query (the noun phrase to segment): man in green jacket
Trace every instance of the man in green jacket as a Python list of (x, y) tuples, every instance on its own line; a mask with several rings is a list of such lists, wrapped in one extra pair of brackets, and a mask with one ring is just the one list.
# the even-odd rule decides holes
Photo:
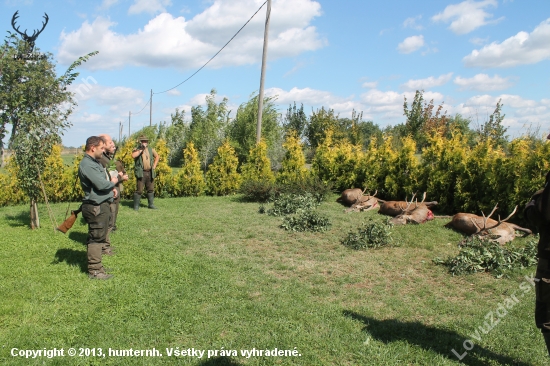
[(134, 194), (134, 210), (139, 211), (140, 201), (144, 186), (147, 190), (148, 208), (153, 209), (157, 209), (154, 205), (154, 186), (155, 170), (159, 160), (159, 156), (157, 152), (148, 145), (149, 139), (145, 136), (141, 135), (139, 139), (140, 145), (132, 153), (132, 157), (135, 161), (134, 170), (137, 182), (137, 188)]
[(102, 248), (107, 245), (106, 240), (108, 229), (110, 214), (110, 204), (116, 195), (115, 184), (124, 177), (118, 175), (109, 180), (105, 170), (99, 162), (99, 160), (103, 154), (105, 147), (103, 140), (97, 136), (92, 136), (87, 139), (85, 149), (85, 155), (80, 163), (78, 171), (80, 182), (84, 195), (82, 206), (82, 214), (88, 225), (87, 251), (88, 269), (89, 278), (106, 280), (113, 276), (106, 273), (102, 263)]
[[(123, 177), (123, 181), (128, 180), (128, 176), (124, 170), (123, 164), (119, 161), (115, 161), (114, 157), (116, 150), (116, 146), (110, 135), (106, 134), (100, 134), (99, 137), (102, 138), (105, 145), (105, 150), (100, 160), (99, 161), (106, 170), (109, 176), (109, 180), (113, 175), (119, 174)], [(116, 230), (116, 220), (118, 213), (120, 203), (122, 188), (122, 181), (119, 181), (115, 187), (117, 195), (110, 207), (111, 211), (111, 215), (109, 225), (109, 233)]]

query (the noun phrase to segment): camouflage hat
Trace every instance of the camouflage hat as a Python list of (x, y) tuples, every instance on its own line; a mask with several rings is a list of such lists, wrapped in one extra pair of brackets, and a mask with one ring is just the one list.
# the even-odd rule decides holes
[(149, 139), (147, 136), (143, 135), (142, 134), (139, 138), (139, 141), (147, 141), (148, 143)]

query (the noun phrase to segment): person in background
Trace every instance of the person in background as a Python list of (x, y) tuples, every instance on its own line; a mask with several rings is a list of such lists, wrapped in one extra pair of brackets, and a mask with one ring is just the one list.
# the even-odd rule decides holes
[(134, 170), (137, 182), (137, 188), (134, 194), (134, 210), (139, 211), (140, 201), (144, 186), (147, 190), (148, 208), (153, 209), (157, 209), (154, 205), (154, 186), (155, 170), (159, 160), (159, 156), (155, 150), (148, 145), (149, 139), (145, 136), (141, 135), (139, 139), (140, 144), (132, 153), (132, 158), (134, 158), (135, 164)]

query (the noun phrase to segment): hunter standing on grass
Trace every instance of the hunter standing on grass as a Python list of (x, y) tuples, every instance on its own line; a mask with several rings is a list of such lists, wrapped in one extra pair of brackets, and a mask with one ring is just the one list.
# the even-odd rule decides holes
[(140, 145), (132, 153), (132, 158), (134, 158), (135, 164), (134, 170), (137, 183), (137, 188), (134, 194), (134, 210), (139, 211), (140, 201), (144, 186), (147, 190), (148, 208), (153, 209), (157, 209), (154, 205), (154, 182), (155, 174), (154, 170), (158, 164), (159, 156), (155, 150), (148, 146), (149, 139), (145, 136), (141, 135), (139, 139)]
[[(115, 173), (121, 175), (124, 181), (128, 180), (128, 176), (124, 170), (123, 164), (119, 161), (114, 161), (114, 156), (116, 151), (116, 147), (110, 135), (106, 134), (102, 134), (98, 136), (103, 139), (105, 144), (105, 150), (100, 161), (101, 165), (105, 168), (109, 176), (109, 180)], [(122, 181), (119, 181), (115, 187), (117, 194), (110, 206), (111, 213), (109, 225), (109, 234), (117, 229), (116, 222), (121, 198), (122, 186)]]
[[(545, 188), (536, 192), (531, 201), (527, 204), (524, 212), (527, 219), (539, 229), (539, 238), (537, 254), (538, 262), (535, 278), (534, 277), (536, 292), (535, 317), (536, 326), (541, 330), (543, 335), (549, 355), (550, 355), (550, 172), (546, 174)], [(550, 134), (547, 138), (550, 140)]]
[(105, 147), (103, 140), (97, 136), (93, 136), (86, 139), (85, 154), (79, 166), (78, 172), (82, 189), (84, 193), (82, 208), (82, 214), (88, 225), (87, 251), (88, 269), (89, 278), (106, 280), (113, 276), (106, 273), (102, 263), (102, 248), (107, 245), (106, 241), (107, 237), (110, 214), (110, 204), (116, 195), (115, 185), (123, 178), (119, 175), (108, 180), (105, 170), (99, 162), (103, 154)]

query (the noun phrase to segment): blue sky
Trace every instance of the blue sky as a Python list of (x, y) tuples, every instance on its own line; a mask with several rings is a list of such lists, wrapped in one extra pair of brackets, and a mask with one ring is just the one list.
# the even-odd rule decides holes
[[(353, 109), (363, 113), (363, 119), (373, 121), (382, 127), (403, 122), (403, 97), (412, 100), (416, 89), (423, 89), (425, 98), (443, 104), (449, 115), (459, 114), (472, 119), (472, 128), (484, 122), (500, 98), (504, 104), (505, 122), (512, 137), (521, 135), (530, 126), (540, 126), (541, 134), (550, 132), (550, 2), (537, 0), (395, 1), (353, 1), (273, 0), (265, 87), (267, 95), (276, 96), (281, 114), (294, 102), (303, 103), (307, 113), (322, 106), (333, 109), (343, 117), (350, 117)], [(49, 15), (49, 23), (36, 42), (40, 50), (54, 53), (60, 74), (78, 57), (96, 50), (100, 53), (78, 70), (82, 73), (72, 87), (79, 104), (71, 118), (73, 125), (64, 135), (64, 145), (79, 146), (91, 135), (109, 133), (118, 138), (118, 123), (124, 122), (124, 134), (128, 133), (128, 114), (132, 112), (131, 126), (132, 132), (150, 123), (148, 101), (151, 88), (155, 94), (170, 89), (189, 77), (223, 46), (262, 4), (263, 0), (207, 0), (203, 1), (149, 0), (106, 0), (88, 1), (64, 0), (2, 0), (0, 21), (6, 31), (11, 30), (11, 16), (19, 9), (18, 25), (30, 33), (41, 26), (44, 11)], [(265, 5), (248, 25), (209, 65), (188, 81), (175, 89), (153, 96), (153, 123), (170, 120), (170, 115), (177, 108), (189, 111), (192, 106), (204, 104), (204, 96), (215, 87), (219, 100), (226, 96), (233, 112), (259, 88)]]

